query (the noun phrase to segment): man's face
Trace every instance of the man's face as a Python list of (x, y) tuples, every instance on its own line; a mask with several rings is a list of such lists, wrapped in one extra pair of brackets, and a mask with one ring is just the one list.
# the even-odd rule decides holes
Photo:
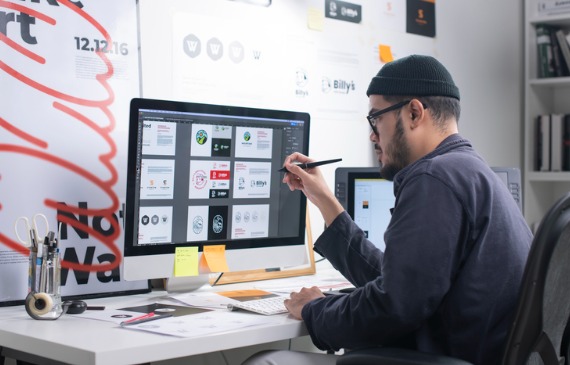
[[(388, 180), (392, 180), (399, 171), (410, 163), (410, 148), (405, 133), (404, 124), (401, 110), (407, 108), (407, 104), (400, 109), (385, 113), (376, 118), (375, 123), (377, 134), (373, 130), (370, 134), (370, 139), (373, 143), (381, 168), (380, 172), (382, 177)], [(370, 114), (389, 107), (394, 104), (386, 101), (382, 96), (376, 95), (369, 96)]]

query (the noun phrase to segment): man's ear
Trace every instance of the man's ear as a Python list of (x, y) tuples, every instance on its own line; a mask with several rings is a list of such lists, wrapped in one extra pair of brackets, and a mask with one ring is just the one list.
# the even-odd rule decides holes
[(410, 102), (409, 106), (410, 106), (409, 112), (410, 110), (410, 117), (413, 122), (413, 124), (417, 124), (420, 120), (422, 120), (425, 114), (425, 109), (424, 109), (422, 104), (419, 100), (415, 99), (414, 99)]

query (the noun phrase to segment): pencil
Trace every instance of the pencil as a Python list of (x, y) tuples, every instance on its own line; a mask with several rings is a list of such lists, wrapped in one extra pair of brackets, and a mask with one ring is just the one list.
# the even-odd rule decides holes
[[(335, 163), (343, 160), (341, 159), (343, 158), (336, 158), (338, 159), (325, 160), (316, 162), (304, 163), (299, 163), (295, 165), (299, 166), (301, 169), (305, 169), (312, 168), (327, 164)], [(278, 170), (281, 172), (288, 172), (287, 168), (285, 166)]]

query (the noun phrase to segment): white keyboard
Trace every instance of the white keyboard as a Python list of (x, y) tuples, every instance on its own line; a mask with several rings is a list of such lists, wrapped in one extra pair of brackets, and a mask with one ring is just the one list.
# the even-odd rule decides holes
[(261, 314), (267, 315), (271, 315), (283, 313), (288, 312), (284, 304), (286, 297), (280, 296), (275, 296), (261, 299), (246, 301), (233, 304), (228, 304), (228, 309), (233, 310), (241, 309)]

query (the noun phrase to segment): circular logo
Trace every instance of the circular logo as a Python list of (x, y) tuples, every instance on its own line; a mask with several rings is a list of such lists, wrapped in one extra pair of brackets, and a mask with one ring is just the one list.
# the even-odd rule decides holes
[(199, 145), (204, 145), (207, 141), (208, 137), (207, 132), (203, 130), (199, 130), (196, 134), (196, 140)]
[(154, 225), (157, 225), (159, 223), (159, 219), (158, 215), (153, 215), (151, 219), (151, 223)]
[(192, 227), (193, 231), (195, 234), (199, 234), (202, 232), (203, 228), (203, 219), (201, 216), (197, 216), (193, 219), (193, 223)]
[(214, 233), (218, 234), (222, 232), (224, 225), (223, 218), (221, 215), (217, 215), (213, 217), (212, 228), (214, 232)]
[(198, 170), (194, 172), (192, 179), (193, 184), (196, 189), (203, 189), (206, 185), (208, 181), (208, 177), (204, 171), (202, 170)]
[(251, 139), (251, 135), (249, 131), (246, 131), (243, 136), (243, 137), (245, 141), (249, 141)]
[(219, 39), (215, 38), (211, 38), (207, 43), (206, 47), (208, 56), (213, 60), (216, 61), (220, 59), (223, 55), (223, 45), (221, 41)]
[(183, 40), (183, 49), (186, 54), (191, 58), (194, 58), (200, 55), (201, 51), (201, 42), (198, 37), (193, 34), (188, 34)]
[(237, 212), (235, 216), (235, 219), (236, 223), (240, 223), (241, 221), (241, 212)]
[(243, 46), (240, 42), (236, 41), (233, 41), (229, 46), (229, 57), (235, 64), (242, 62), (245, 56), (245, 51)]
[(306, 86), (308, 82), (308, 78), (307, 74), (305, 70), (301, 68), (298, 68), (296, 71), (296, 84), (298, 87), (302, 87)]
[(141, 218), (141, 223), (144, 225), (148, 225), (150, 221), (150, 220), (149, 216), (145, 215)]
[(325, 77), (323, 77), (321, 83), (321, 88), (323, 93), (327, 93), (331, 91), (331, 83), (329, 78)]
[(244, 215), (244, 223), (248, 223), (250, 220), (250, 214), (249, 212), (245, 212)]

